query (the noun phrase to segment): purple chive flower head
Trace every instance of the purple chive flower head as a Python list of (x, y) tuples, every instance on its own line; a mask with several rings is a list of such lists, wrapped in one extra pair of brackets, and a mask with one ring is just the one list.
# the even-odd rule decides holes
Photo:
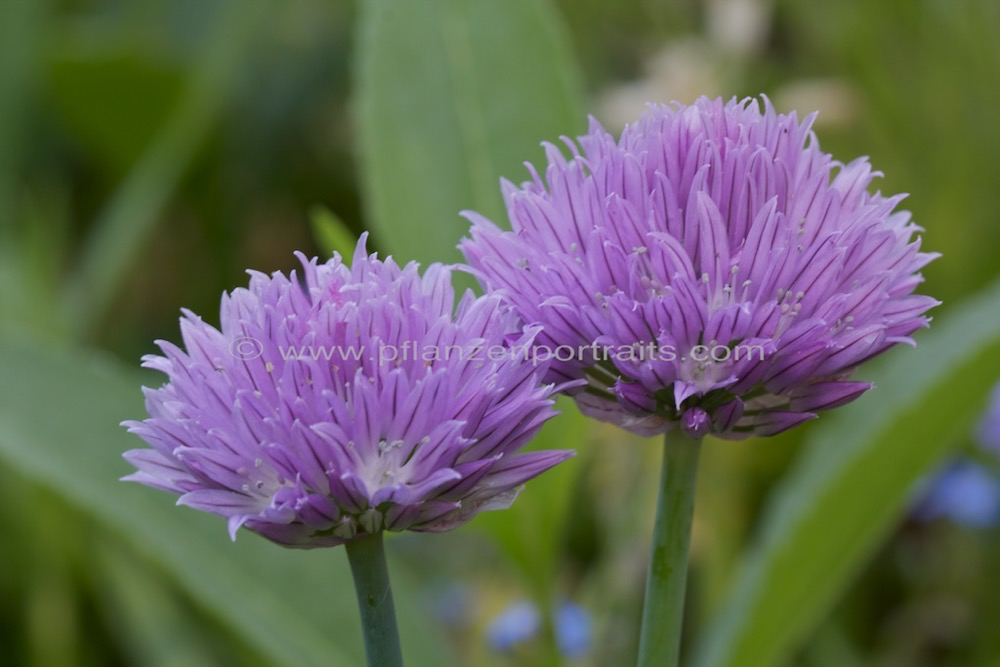
[(223, 295), (219, 330), (187, 311), (180, 322), (184, 348), (158, 341), (164, 356), (146, 356), (144, 365), (165, 373), (168, 382), (158, 389), (145, 389), (148, 419), (124, 423), (153, 448), (128, 451), (124, 457), (139, 470), (125, 479), (180, 494), (178, 503), (227, 517), (233, 537), (241, 525), (283, 545), (306, 548), (336, 545), (381, 530), (444, 531), (461, 524), (480, 511), (508, 507), (522, 483), (572, 455), (566, 451), (516, 453), (554, 413), (552, 395), (556, 388), (539, 383), (547, 365), (524, 360), (538, 327), (521, 328), (516, 317), (497, 295), (476, 299), (468, 292), (455, 310), (448, 268), (432, 264), (421, 277), (415, 263), (402, 267), (366, 254), (363, 237), (349, 269), (337, 254), (323, 265), (300, 255), (304, 276), (252, 273), (248, 288)]
[(513, 231), (504, 231), (477, 213), (468, 213), (472, 237), (460, 243), (470, 270), (485, 287), (506, 297), (524, 321), (544, 325), (536, 344), (559, 351), (549, 370), (550, 379), (588, 381), (569, 389), (583, 412), (648, 436), (679, 426), (694, 438), (710, 432), (727, 438), (775, 434), (858, 397), (871, 385), (846, 379), (857, 365), (900, 342), (913, 343), (909, 335), (929, 322), (924, 313), (938, 302), (912, 293), (922, 279), (918, 271), (935, 256), (922, 251), (909, 212), (895, 210), (902, 197), (869, 192), (875, 173), (864, 157), (844, 165), (821, 151), (810, 126), (813, 119), (775, 113), (769, 102), (701, 99), (691, 106), (652, 106), (616, 140), (595, 121), (578, 143), (564, 139), (571, 156), (546, 143), (548, 166), (542, 175), (528, 164), (532, 179), (519, 187), (504, 182), (504, 195)]

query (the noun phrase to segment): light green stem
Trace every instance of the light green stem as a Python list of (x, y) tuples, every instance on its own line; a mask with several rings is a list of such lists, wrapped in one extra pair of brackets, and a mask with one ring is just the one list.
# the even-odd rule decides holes
[(402, 667), (403, 663), (389, 578), (381, 532), (347, 542), (346, 548), (353, 576), (360, 613), (368, 667)]
[(652, 547), (646, 585), (638, 658), (638, 667), (676, 667), (679, 662), (689, 548), (700, 445), (700, 440), (691, 439), (678, 431), (665, 435), (664, 452)]

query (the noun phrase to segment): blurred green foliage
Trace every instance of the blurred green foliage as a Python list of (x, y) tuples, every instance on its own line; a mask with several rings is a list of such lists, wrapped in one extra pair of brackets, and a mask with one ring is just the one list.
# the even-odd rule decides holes
[[(945, 301), (918, 351), (897, 350), (871, 373), (881, 387), (844, 412), (766, 442), (712, 443), (705, 450), (695, 527), (687, 648), (704, 665), (765, 665), (915, 667), (996, 665), (1000, 617), (997, 532), (906, 521), (911, 484), (962, 442), (989, 381), (999, 377), (995, 289), (971, 296), (999, 276), (1000, 208), (994, 162), (999, 152), (1000, 4), (989, 0), (722, 0), (677, 2), (572, 0), (367, 0), (149, 0), (8, 0), (0, 3), (0, 483), (0, 639), (6, 663), (48, 667), (84, 665), (357, 665), (361, 648), (343, 554), (287, 552), (246, 533), (231, 545), (221, 521), (173, 506), (169, 497), (115, 481), (128, 470), (119, 453), (139, 443), (116, 424), (142, 413), (139, 384), (160, 382), (134, 369), (155, 338), (177, 339), (177, 310), (183, 304), (213, 320), (220, 293), (244, 282), (243, 269), (285, 270), (295, 265), (291, 252), (343, 252), (366, 227), (374, 231), (368, 247), (409, 259), (451, 261), (464, 225), (457, 211), (473, 207), (500, 218), (497, 178), (524, 179), (520, 161), (541, 159), (538, 141), (581, 131), (588, 111), (615, 127), (612, 101), (638, 89), (655, 101), (697, 92), (771, 96), (778, 105), (819, 106), (821, 144), (843, 160), (866, 153), (885, 174), (884, 190), (911, 192), (907, 206), (926, 230), (924, 247), (946, 255), (928, 267), (926, 292)], [(483, 636), (489, 621), (513, 599), (531, 597), (543, 608), (571, 598), (594, 616), (592, 650), (571, 664), (618, 666), (632, 662), (654, 495), (657, 448), (582, 419), (570, 403), (533, 446), (575, 446), (580, 456), (529, 485), (511, 511), (484, 515), (452, 535), (398, 536), (389, 542), (406, 649), (414, 665), (558, 665), (551, 628), (511, 656), (491, 651)]]

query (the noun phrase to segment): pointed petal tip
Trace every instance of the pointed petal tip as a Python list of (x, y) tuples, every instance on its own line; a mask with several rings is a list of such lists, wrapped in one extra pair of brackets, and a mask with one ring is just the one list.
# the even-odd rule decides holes
[(250, 517), (243, 515), (238, 515), (228, 518), (227, 525), (228, 531), (232, 542), (236, 542), (237, 533)]

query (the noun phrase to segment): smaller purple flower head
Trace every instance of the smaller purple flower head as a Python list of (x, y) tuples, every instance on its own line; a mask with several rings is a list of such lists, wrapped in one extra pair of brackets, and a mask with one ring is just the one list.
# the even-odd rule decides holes
[(563, 138), (570, 155), (546, 143), (548, 163), (542, 174), (529, 164), (530, 182), (503, 185), (511, 232), (470, 211), (471, 236), (460, 244), (469, 268), (484, 287), (504, 296), (525, 322), (544, 326), (536, 344), (551, 351), (550, 381), (587, 380), (568, 389), (584, 413), (647, 436), (678, 427), (693, 438), (710, 433), (727, 438), (775, 434), (860, 396), (871, 384), (847, 379), (858, 365), (898, 343), (912, 343), (910, 335), (929, 322), (924, 313), (938, 302), (912, 292), (922, 280), (919, 270), (936, 255), (922, 252), (909, 212), (895, 209), (903, 197), (869, 191), (876, 173), (864, 157), (845, 164), (822, 152), (810, 127), (813, 119), (776, 113), (768, 101), (700, 99), (693, 105), (652, 106), (616, 140), (593, 119), (589, 133), (576, 142)]
[(455, 310), (449, 269), (435, 263), (421, 276), (415, 263), (404, 266), (366, 254), (363, 236), (349, 268), (337, 255), (322, 265), (299, 254), (303, 276), (251, 272), (249, 287), (223, 295), (219, 330), (187, 311), (181, 321), (183, 348), (159, 340), (163, 356), (145, 356), (144, 365), (167, 375), (161, 388), (145, 390), (148, 419), (123, 423), (153, 448), (127, 451), (125, 457), (138, 471), (124, 478), (181, 495), (178, 503), (227, 517), (232, 537), (242, 525), (282, 545), (305, 548), (331, 546), (383, 530), (445, 531), (463, 523), (480, 511), (508, 507), (523, 483), (572, 455), (567, 451), (517, 452), (554, 413), (552, 395), (558, 388), (540, 383), (547, 365), (525, 359), (539, 329), (524, 327), (497, 295), (478, 298), (467, 292)]

